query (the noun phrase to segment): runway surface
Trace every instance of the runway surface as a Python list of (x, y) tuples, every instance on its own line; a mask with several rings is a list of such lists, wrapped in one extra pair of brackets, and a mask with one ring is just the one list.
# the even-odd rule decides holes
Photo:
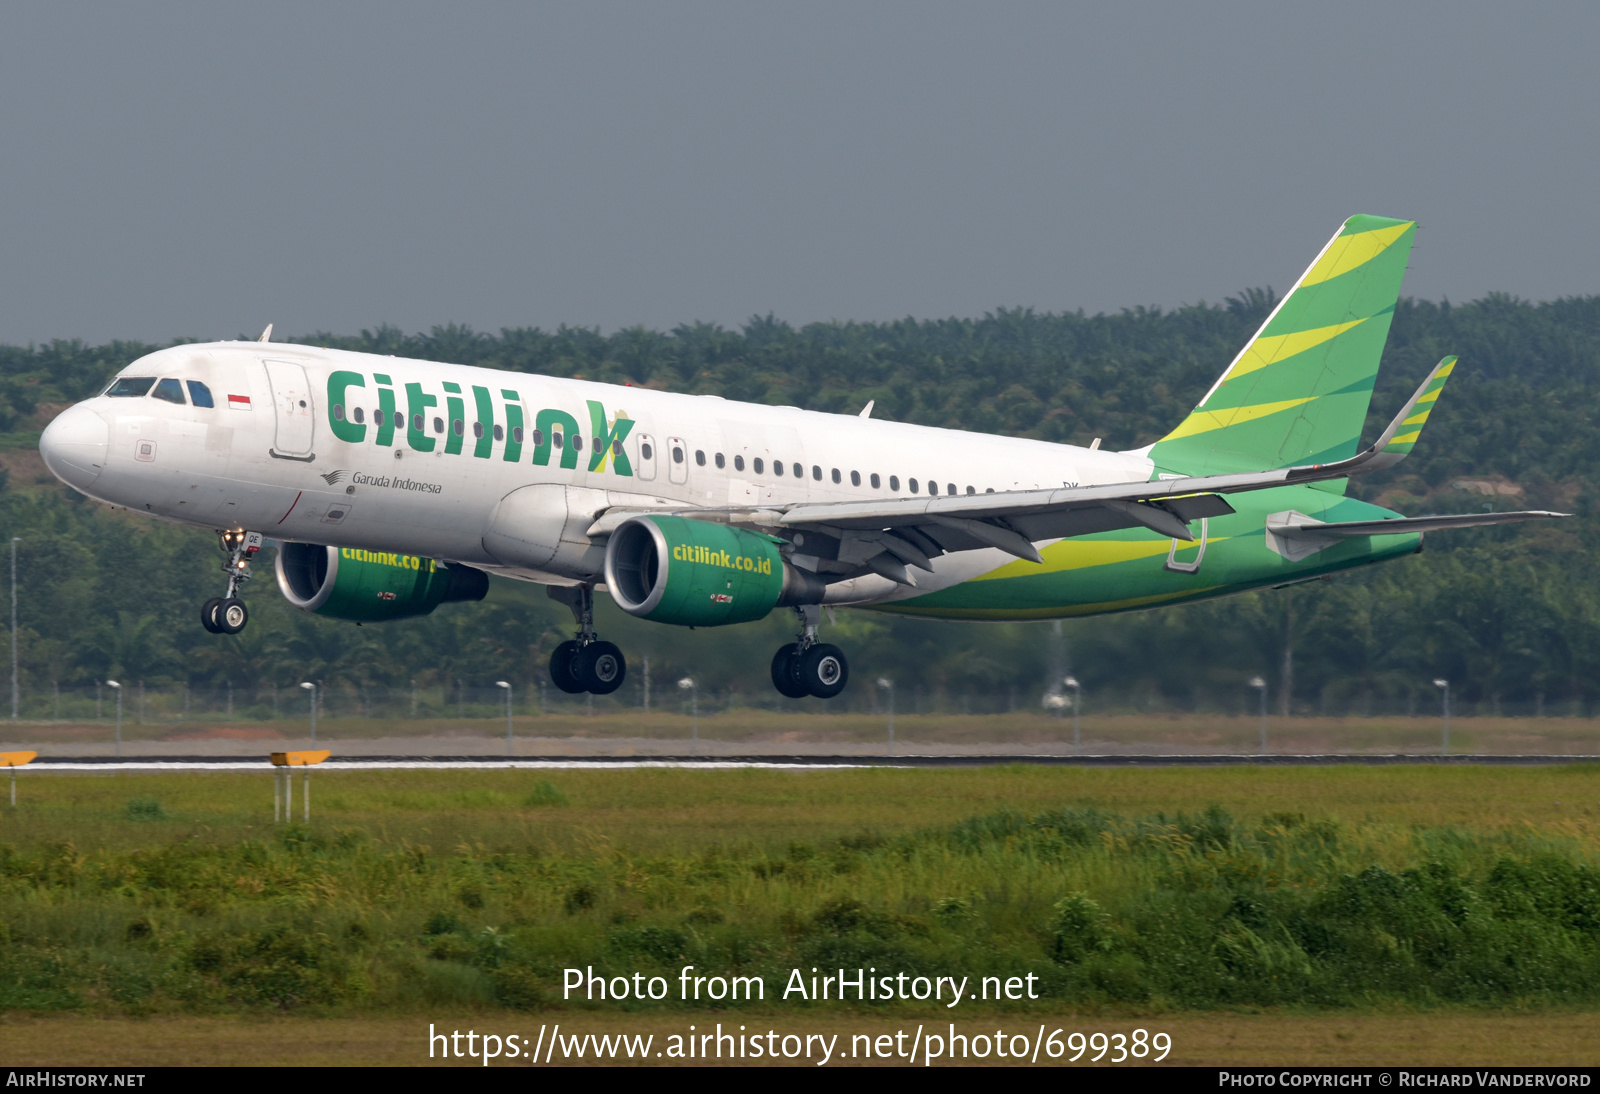
[[(1388, 755), (1222, 755), (1040, 756), (1036, 755), (730, 756), (707, 758), (692, 756), (624, 757), (615, 756), (490, 758), (481, 756), (361, 756), (332, 759), (315, 766), (319, 771), (524, 769), (544, 770), (662, 768), (709, 769), (820, 769), (873, 767), (930, 768), (1008, 765), (1105, 767), (1322, 766), (1452, 765), (1525, 766), (1600, 762), (1600, 755), (1457, 755), (1394, 754)], [(41, 759), (20, 770), (86, 774), (95, 773), (179, 771), (263, 771), (273, 768), (266, 758), (173, 755), (136, 758), (92, 757)]]

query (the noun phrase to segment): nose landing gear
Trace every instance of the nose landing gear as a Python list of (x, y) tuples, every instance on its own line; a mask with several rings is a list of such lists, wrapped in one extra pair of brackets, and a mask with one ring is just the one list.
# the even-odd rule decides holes
[(829, 699), (841, 694), (848, 682), (849, 668), (845, 655), (837, 646), (817, 641), (817, 628), (820, 617), (820, 607), (806, 604), (795, 609), (800, 618), (801, 630), (797, 642), (781, 647), (774, 656), (771, 667), (772, 680), (776, 689), (787, 698), (802, 698), (808, 696)]
[(261, 548), (263, 541), (262, 533), (237, 530), (218, 530), (219, 546), (229, 557), (221, 569), (229, 577), (226, 596), (208, 600), (201, 606), (200, 615), (202, 626), (210, 633), (230, 635), (240, 633), (248, 623), (249, 611), (237, 594), (240, 587), (251, 578), (250, 563)]
[(581, 585), (574, 587), (547, 586), (548, 595), (566, 604), (573, 613), (579, 628), (577, 638), (560, 643), (553, 652), (549, 663), (552, 680), (559, 689), (569, 694), (588, 693), (599, 695), (610, 694), (621, 686), (626, 676), (626, 662), (621, 650), (612, 643), (597, 639), (593, 626), (593, 591), (591, 586)]

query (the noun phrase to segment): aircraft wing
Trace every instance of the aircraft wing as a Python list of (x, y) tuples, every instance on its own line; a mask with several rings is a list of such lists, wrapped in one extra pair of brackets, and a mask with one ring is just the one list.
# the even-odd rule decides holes
[[(1171, 478), (1148, 481), (974, 495), (797, 504), (754, 521), (792, 528), (810, 527), (900, 534), (905, 529), (923, 554), (993, 546), (1030, 561), (1041, 561), (1035, 541), (1141, 526), (1182, 541), (1193, 541), (1188, 522), (1234, 512), (1225, 494), (1331, 480), (1395, 465), (1408, 454), (1457, 359), (1442, 359), (1371, 447), (1353, 457), (1335, 463), (1230, 474)], [(922, 558), (907, 558), (891, 544), (887, 548), (903, 560), (921, 566)]]
[[(1333, 463), (1229, 474), (1166, 478), (1144, 481), (977, 494), (795, 504), (785, 507), (681, 510), (682, 515), (749, 525), (782, 533), (817, 531), (835, 542), (828, 555), (814, 560), (832, 581), (850, 573), (873, 571), (903, 584), (916, 584), (906, 565), (931, 571), (931, 558), (943, 553), (992, 547), (1037, 564), (1043, 561), (1035, 542), (1141, 526), (1176, 540), (1193, 541), (1188, 522), (1234, 513), (1226, 494), (1332, 480), (1393, 466), (1409, 453), (1457, 359), (1449, 356), (1439, 363), (1374, 443), (1354, 457)], [(1367, 535), (1423, 531), (1565, 515), (1541, 512), (1399, 519), (1332, 526), (1306, 524), (1301, 514), (1283, 514), (1282, 528), (1268, 528), (1286, 537)], [(591, 536), (605, 535), (635, 511), (621, 508), (600, 515), (588, 531)]]

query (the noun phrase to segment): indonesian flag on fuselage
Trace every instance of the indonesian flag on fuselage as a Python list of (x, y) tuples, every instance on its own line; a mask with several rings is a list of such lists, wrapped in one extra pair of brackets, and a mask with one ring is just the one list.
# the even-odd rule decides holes
[(248, 411), (252, 410), (250, 397), (245, 395), (230, 394), (228, 397), (228, 404), (231, 409)]

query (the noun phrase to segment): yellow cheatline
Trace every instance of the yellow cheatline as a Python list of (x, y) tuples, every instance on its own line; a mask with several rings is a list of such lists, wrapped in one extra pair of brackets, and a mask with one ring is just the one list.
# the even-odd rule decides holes
[(1321, 283), (1348, 272), (1369, 261), (1385, 250), (1408, 230), (1414, 226), (1414, 222), (1406, 222), (1394, 226), (1337, 238), (1300, 282), (1300, 287)]
[[(969, 580), (980, 581), (1023, 577), (1035, 577), (1046, 574), (1110, 565), (1164, 555), (1169, 550), (1170, 541), (1166, 539), (1141, 540), (1060, 540), (1042, 549), (1041, 554), (1045, 560), (1043, 565), (1019, 560)], [(1214, 544), (1231, 537), (1211, 537), (1207, 543)]]
[(1224, 383), (1298, 354), (1330, 340), (1368, 320), (1364, 318), (1343, 323), (1275, 336), (1263, 336), (1256, 339), (1245, 349), (1226, 375)]
[(1214, 592), (1223, 586), (1210, 586), (1199, 588), (1105, 602), (1019, 610), (1011, 609), (969, 609), (928, 607), (900, 604), (887, 604), (880, 609), (900, 614), (971, 620), (995, 619), (1002, 620), (1065, 618), (1115, 611), (1134, 609), (1185, 598), (1200, 597)]
[(270, 754), (271, 763), (275, 766), (307, 766), (320, 763), (328, 759), (331, 755), (331, 751), (325, 750), (315, 751), (277, 752)]
[(25, 765), (35, 759), (38, 755), (36, 751), (18, 751), (14, 752), (0, 752), (0, 767), (17, 767)]
[(1431, 413), (1431, 408), (1423, 410), (1419, 413), (1414, 415), (1402, 422), (1402, 425), (1410, 425), (1415, 424), (1419, 425), (1424, 424)]
[(1315, 396), (1303, 398), (1210, 411), (1196, 410), (1176, 428), (1163, 439), (1168, 441), (1229, 427), (1296, 407), (1312, 401)]
[(1418, 399), (1417, 403), (1418, 407), (1424, 404), (1436, 402), (1442, 391), (1442, 386), (1425, 393)]

